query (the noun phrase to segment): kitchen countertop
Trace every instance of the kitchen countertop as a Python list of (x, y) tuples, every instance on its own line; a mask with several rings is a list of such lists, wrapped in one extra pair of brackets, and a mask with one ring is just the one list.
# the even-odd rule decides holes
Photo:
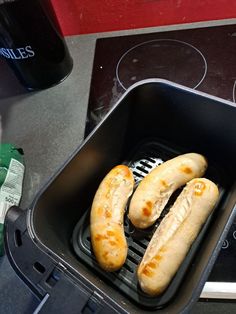
[[(36, 92), (26, 92), (19, 84), (4, 61), (0, 60), (0, 140), (16, 144), (24, 149), (26, 169), (21, 207), (27, 208), (37, 192), (47, 181), (51, 176), (71, 154), (83, 140), (92, 69), (96, 38), (134, 34), (169, 30), (236, 23), (236, 19), (230, 20), (160, 27), (143, 29), (67, 37), (67, 42), (74, 61), (74, 66), (71, 75), (62, 83), (52, 88)], [(6, 257), (0, 258), (0, 313), (8, 314), (13, 313), (32, 313), (37, 306), (39, 302), (14, 272)], [(194, 307), (191, 313), (232, 313), (236, 311), (236, 302), (208, 302), (198, 302)]]

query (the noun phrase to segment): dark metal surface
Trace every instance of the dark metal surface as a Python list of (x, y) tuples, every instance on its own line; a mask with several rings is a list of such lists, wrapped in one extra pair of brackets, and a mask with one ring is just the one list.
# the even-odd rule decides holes
[[(31, 207), (30, 218), (28, 228), (31, 236), (40, 248), (73, 273), (80, 277), (83, 273), (87, 281), (87, 286), (94, 285), (95, 290), (100, 289), (112, 299), (109, 300), (126, 311), (137, 312), (139, 308), (104, 281), (96, 282), (97, 277), (82, 263), (76, 259), (70, 244), (73, 225), (79, 220), (90, 204), (98, 184), (110, 168), (123, 160), (126, 160), (128, 154), (141, 142), (150, 137), (160, 138), (165, 142), (172, 142), (178, 147), (183, 147), (185, 151), (193, 151), (200, 152), (206, 156), (211, 165), (217, 164), (217, 176), (222, 171), (226, 173), (227, 179), (224, 183), (225, 193), (204, 237), (204, 241), (198, 249), (196, 256), (181, 284), (172, 302), (170, 302), (162, 312), (168, 310), (170, 314), (182, 311), (189, 311), (199, 296), (209, 273), (212, 268), (234, 217), (233, 208), (235, 204), (235, 189), (232, 185), (235, 179), (235, 152), (230, 148), (235, 145), (235, 122), (236, 107), (225, 101), (211, 97), (163, 80), (148, 80), (139, 83), (128, 91), (106, 118), (65, 163), (60, 170), (44, 188)], [(202, 116), (203, 110), (211, 110), (211, 115)], [(18, 264), (20, 269), (26, 268), (24, 264)], [(224, 150), (224, 154), (217, 153)], [(171, 115), (171, 123), (168, 122)], [(121, 300), (125, 300), (125, 306)], [(154, 100), (158, 100), (157, 105)], [(80, 176), (75, 176), (76, 172)], [(222, 128), (226, 131), (221, 132)]]

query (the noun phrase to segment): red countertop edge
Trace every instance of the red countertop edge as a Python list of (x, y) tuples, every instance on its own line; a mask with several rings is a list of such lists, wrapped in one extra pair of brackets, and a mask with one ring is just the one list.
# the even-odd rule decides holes
[(72, 0), (68, 1), (62, 0), (51, 0), (53, 5), (63, 32), (64, 36), (83, 34), (130, 29), (142, 28), (167, 25), (180, 24), (212, 20), (228, 19), (236, 17), (236, 0), (200, 0), (196, 1), (190, 0), (104, 0)]

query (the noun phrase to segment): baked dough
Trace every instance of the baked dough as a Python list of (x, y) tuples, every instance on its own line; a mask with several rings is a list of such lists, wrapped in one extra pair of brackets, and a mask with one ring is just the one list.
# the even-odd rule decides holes
[(167, 287), (183, 261), (197, 235), (216, 204), (219, 194), (217, 186), (210, 180), (203, 178), (198, 178), (190, 181), (183, 190), (176, 200), (169, 212), (164, 218), (155, 232), (147, 248), (144, 256), (138, 268), (138, 278), (141, 289), (149, 295), (156, 296), (162, 293)]
[(100, 266), (107, 271), (115, 271), (122, 267), (127, 257), (127, 244), (124, 232), (123, 219), (124, 221), (124, 212), (127, 201), (130, 195), (132, 194), (134, 186), (134, 180), (132, 172), (126, 165), (118, 165), (111, 170), (102, 181), (95, 195), (92, 206), (90, 219), (91, 225), (90, 223), (91, 240), (94, 254)]
[(149, 173), (140, 183), (133, 195), (130, 204), (128, 216), (134, 226), (138, 228), (146, 228), (152, 225), (159, 217), (173, 192), (195, 177), (201, 177), (204, 173), (207, 167), (207, 163), (205, 158), (202, 155), (194, 153), (188, 153), (169, 160), (158, 166)]

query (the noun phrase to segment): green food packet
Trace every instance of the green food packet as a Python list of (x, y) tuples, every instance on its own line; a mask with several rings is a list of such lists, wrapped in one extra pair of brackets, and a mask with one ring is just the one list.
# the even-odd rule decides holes
[(4, 222), (6, 213), (9, 208), (14, 205), (19, 205), (22, 193), (22, 188), (24, 173), (23, 151), (21, 148), (17, 148), (10, 144), (0, 144), (0, 257), (4, 254), (3, 236)]

